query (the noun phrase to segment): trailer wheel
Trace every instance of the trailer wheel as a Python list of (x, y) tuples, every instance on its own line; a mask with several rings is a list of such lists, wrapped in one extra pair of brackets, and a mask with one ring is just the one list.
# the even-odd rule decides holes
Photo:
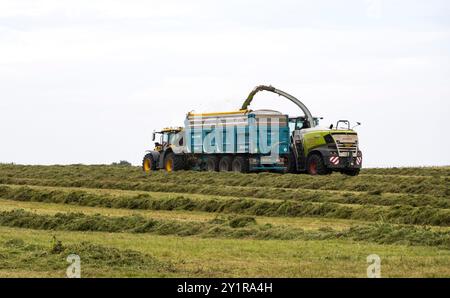
[(183, 170), (185, 167), (184, 157), (183, 156), (175, 155), (175, 154), (171, 152), (166, 155), (164, 165), (164, 169), (168, 172)]
[(156, 164), (154, 160), (153, 155), (150, 153), (149, 153), (144, 156), (142, 164), (142, 168), (144, 172), (148, 173), (152, 171), (156, 170)]
[(359, 175), (360, 171), (361, 170), (357, 168), (355, 169), (344, 169), (342, 172), (342, 174), (350, 176), (355, 176)]
[(219, 171), (219, 161), (217, 157), (215, 156), (208, 156), (206, 163), (206, 170), (208, 171), (215, 172)]
[(322, 156), (318, 154), (314, 154), (310, 155), (307, 161), (307, 170), (308, 174), (313, 175), (323, 175), (330, 174), (331, 172), (325, 165)]
[(232, 158), (228, 156), (225, 156), (221, 158), (219, 164), (219, 171), (222, 172), (231, 171), (232, 167)]
[(232, 163), (232, 169), (234, 172), (247, 173), (249, 172), (249, 161), (247, 158), (240, 156), (236, 156), (238, 157), (235, 157)]

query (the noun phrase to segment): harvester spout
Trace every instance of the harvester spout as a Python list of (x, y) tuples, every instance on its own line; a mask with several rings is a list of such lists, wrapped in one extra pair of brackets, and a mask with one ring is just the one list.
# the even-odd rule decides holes
[(243, 104), (241, 109), (246, 110), (251, 103), (254, 97), (258, 92), (263, 91), (268, 91), (277, 94), (286, 98), (298, 106), (303, 112), (305, 116), (306, 120), (309, 124), (309, 127), (314, 127), (315, 125), (311, 112), (308, 109), (302, 102), (293, 96), (272, 86), (269, 86), (261, 85), (256, 87), (252, 90)]

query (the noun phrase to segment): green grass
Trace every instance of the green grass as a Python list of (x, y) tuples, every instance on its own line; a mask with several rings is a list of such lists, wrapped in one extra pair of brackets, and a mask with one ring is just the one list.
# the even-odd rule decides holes
[(160, 172), (144, 175), (138, 167), (118, 166), (28, 166), (0, 164), (0, 277), (26, 277), (35, 276), (62, 277), (68, 264), (64, 259), (70, 252), (78, 253), (82, 256), (83, 276), (119, 276), (256, 277), (260, 276), (269, 277), (366, 277), (366, 258), (369, 254), (378, 253), (382, 260), (382, 275), (389, 277), (450, 277), (450, 167), (373, 169), (363, 170), (359, 177), (349, 177), (338, 174), (321, 177), (302, 175), (284, 175), (268, 173), (252, 174), (189, 172), (170, 173)]
[(114, 248), (120, 251), (130, 250), (146, 255), (163, 266), (163, 271), (160, 266), (140, 269), (139, 264), (124, 266), (107, 266), (90, 258), (84, 261), (83, 252), (79, 252), (82, 260), (82, 277), (94, 276), (99, 277), (113, 276), (122, 277), (135, 276), (228, 277), (366, 277), (366, 257), (370, 254), (378, 254), (382, 260), (381, 274), (385, 277), (450, 277), (450, 251), (431, 247), (415, 247), (399, 245), (381, 245), (340, 240), (311, 241), (294, 240), (290, 241), (274, 240), (219, 239), (215, 238), (203, 239), (199, 238), (120, 233), (45, 231), (0, 227), (0, 247), (1, 255), (7, 258), (14, 266), (0, 267), (0, 276), (14, 276), (37, 277), (41, 276), (64, 277), (67, 264), (64, 259), (65, 254), (58, 255), (57, 260), (47, 254), (36, 256), (31, 253), (26, 255), (14, 253), (14, 248), (5, 247), (6, 242), (16, 239), (22, 240), (25, 245), (38, 246), (40, 251), (49, 251), (53, 245), (53, 235), (65, 246), (71, 246), (84, 242), (107, 248)]

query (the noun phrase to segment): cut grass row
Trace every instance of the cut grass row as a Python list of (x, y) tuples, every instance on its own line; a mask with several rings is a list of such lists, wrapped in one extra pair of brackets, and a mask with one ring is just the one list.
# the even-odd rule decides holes
[[(138, 215), (147, 218), (151, 218), (159, 220), (193, 221), (198, 222), (205, 222), (212, 221), (219, 216), (237, 216), (233, 214), (222, 215), (214, 213), (193, 211), (173, 210), (143, 210), (114, 208), (96, 207), (82, 206), (70, 204), (60, 204), (39, 202), (21, 201), (16, 201), (0, 199), (0, 211), (11, 211), (17, 209), (21, 209), (40, 214), (54, 215), (61, 212), (66, 213), (72, 212), (90, 215), (100, 214), (106, 216), (114, 216), (116, 217)], [(314, 230), (331, 227), (337, 231), (349, 228), (353, 225), (358, 225), (367, 224), (367, 222), (362, 221), (339, 219), (314, 218), (310, 217), (275, 217), (253, 216), (259, 224), (271, 224), (275, 226), (281, 226), (299, 228), (306, 230)], [(431, 229), (450, 230), (448, 227), (440, 227), (432, 226)]]
[[(140, 174), (142, 167), (128, 166), (94, 165), (83, 165), (79, 164), (69, 165), (51, 165), (47, 166), (41, 165), (27, 165), (5, 164), (0, 164), (0, 173), (9, 173), (33, 176), (34, 175), (47, 175), (56, 171), (62, 176), (70, 177), (90, 175), (95, 174), (99, 174), (111, 176), (119, 176), (123, 175), (128, 177), (132, 174)], [(420, 176), (443, 177), (450, 177), (450, 166), (441, 166), (439, 167), (428, 167), (378, 168), (365, 168), (361, 170), (361, 175), (373, 175), (396, 176), (409, 176), (416, 177)]]
[(349, 177), (338, 174), (328, 176), (314, 177), (307, 175), (284, 175), (269, 173), (249, 174), (227, 173), (181, 172), (168, 174), (162, 171), (153, 173), (146, 177), (138, 167), (89, 166), (51, 166), (47, 167), (37, 166), (0, 166), (0, 178), (37, 178), (56, 179), (60, 181), (85, 179), (98, 181), (143, 182), (174, 183), (180, 185), (184, 185), (192, 183), (204, 185), (211, 185), (216, 187), (220, 185), (235, 186), (249, 186), (285, 188), (292, 188), (332, 190), (361, 191), (418, 194), (428, 194), (436, 196), (450, 196), (450, 191), (448, 185), (450, 181), (449, 175), (439, 176), (400, 176), (390, 175), (386, 176), (380, 175), (362, 175), (358, 177)]
[(379, 191), (365, 192), (335, 191), (325, 190), (291, 189), (265, 187), (237, 186), (228, 186), (200, 185), (192, 183), (188, 184), (167, 183), (155, 182), (150, 183), (140, 182), (100, 181), (94, 181), (86, 179), (82, 180), (62, 180), (42, 179), (0, 178), (0, 183), (14, 185), (28, 185), (62, 187), (80, 187), (96, 189), (112, 189), (175, 193), (202, 194), (208, 195), (223, 196), (273, 199), (286, 200), (297, 200), (315, 202), (331, 202), (345, 204), (367, 204), (384, 206), (403, 205), (408, 205), (414, 207), (428, 206), (438, 208), (450, 208), (450, 199), (447, 197), (439, 197), (426, 194), (422, 195), (412, 194), (384, 193)]
[(384, 175), (388, 175), (411, 176), (443, 176), (450, 177), (450, 166), (445, 166), (443, 167), (405, 167), (395, 168), (397, 167), (389, 168), (379, 168), (363, 169), (361, 173), (365, 175), (367, 174)]
[[(347, 240), (290, 240), (286, 241), (274, 240), (229, 239), (165, 236), (131, 233), (78, 232), (35, 230), (4, 227), (0, 227), (0, 253), (9, 264), (0, 266), (0, 277), (64, 277), (68, 264), (65, 259), (69, 251), (80, 255), (82, 264), (81, 271), (82, 277), (127, 277), (134, 276), (159, 277), (163, 276), (182, 277), (358, 277), (366, 277), (367, 264), (366, 257), (371, 254), (378, 254), (382, 261), (382, 277), (450, 277), (450, 251), (432, 247), (393, 245), (382, 245), (361, 242), (357, 244)], [(77, 250), (70, 249), (60, 254), (51, 254), (55, 238), (61, 241), (63, 247), (76, 247), (84, 241), (95, 247), (94, 251), (116, 249), (119, 256), (125, 251), (133, 251), (150, 257), (157, 262), (158, 266), (142, 266), (138, 260), (122, 265), (119, 258), (119, 266), (113, 262), (103, 266), (105, 259), (98, 263), (89, 249)], [(164, 264), (170, 269), (166, 271)]]
[(248, 215), (280, 217), (316, 217), (373, 221), (383, 221), (396, 224), (404, 224), (450, 226), (450, 210), (427, 207), (414, 207), (401, 205), (386, 207), (367, 205), (346, 205), (334, 203), (321, 203), (297, 201), (270, 200), (258, 199), (227, 199), (221, 198), (195, 199), (182, 195), (168, 198), (151, 196), (151, 194), (141, 193), (134, 195), (117, 196), (106, 193), (98, 193), (74, 190), (49, 190), (26, 187), (20, 187), (0, 186), (0, 198), (21, 201), (29, 201), (55, 203), (72, 204), (83, 206), (92, 206), (112, 208), (138, 209), (145, 210), (177, 210), (243, 214)]
[(268, 224), (263, 225), (257, 224), (253, 217), (243, 216), (234, 216), (226, 218), (217, 218), (208, 222), (195, 222), (149, 219), (138, 215), (118, 217), (112, 217), (100, 215), (88, 215), (81, 213), (59, 213), (52, 216), (38, 214), (19, 209), (17, 210), (0, 212), (0, 225), (4, 226), (43, 230), (88, 231), (142, 233), (151, 233), (159, 235), (194, 236), (213, 238), (238, 238), (264, 240), (270, 239), (285, 240), (319, 240), (342, 239), (357, 241), (372, 242), (380, 244), (403, 244), (440, 247), (444, 249), (450, 249), (450, 231), (438, 231), (423, 227), (391, 225), (385, 223), (357, 226), (353, 226), (348, 229), (338, 231), (328, 228), (307, 231), (291, 227), (275, 226)]

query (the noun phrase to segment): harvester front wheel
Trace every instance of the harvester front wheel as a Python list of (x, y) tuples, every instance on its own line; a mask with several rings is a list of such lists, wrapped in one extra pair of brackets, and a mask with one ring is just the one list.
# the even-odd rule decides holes
[(307, 170), (308, 174), (313, 175), (325, 175), (330, 174), (331, 171), (325, 166), (322, 156), (318, 154), (314, 154), (310, 155), (307, 161)]
[(152, 171), (156, 170), (156, 164), (154, 160), (153, 155), (150, 153), (149, 153), (145, 155), (143, 159), (142, 166), (144, 172), (148, 173)]
[(359, 175), (360, 171), (361, 170), (357, 168), (355, 169), (346, 169), (341, 172), (345, 175), (351, 176), (355, 176)]
[(164, 165), (164, 169), (168, 172), (178, 171), (181, 170), (185, 169), (185, 164), (183, 156), (178, 156), (171, 152), (166, 155)]

